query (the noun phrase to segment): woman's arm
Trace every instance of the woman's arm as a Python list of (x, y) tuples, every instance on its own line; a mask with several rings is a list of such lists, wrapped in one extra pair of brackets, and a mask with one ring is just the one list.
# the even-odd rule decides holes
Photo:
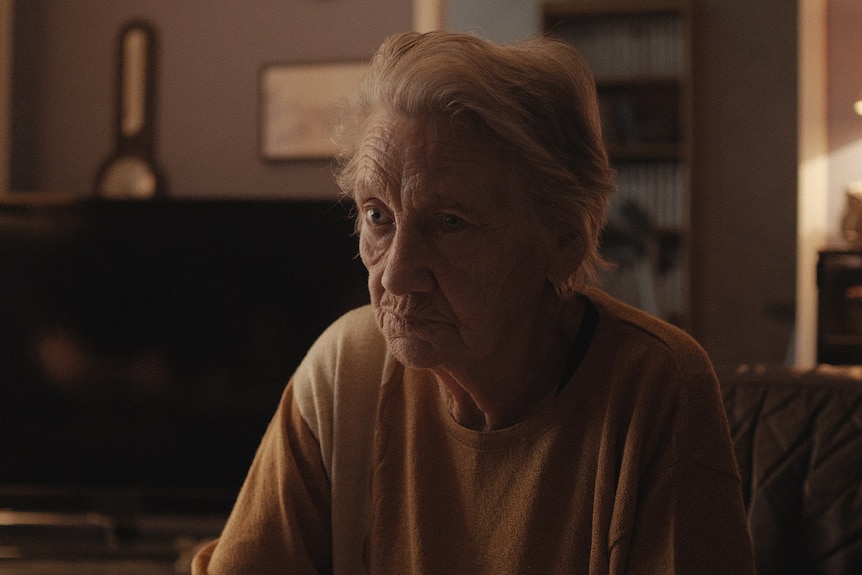
[(193, 562), (194, 575), (261, 575), (287, 572), (298, 575), (331, 573), (330, 486), (321, 457), (319, 444), (301, 415), (294, 399), (292, 382), (286, 388), (278, 409), (265, 434), (231, 514), (220, 538), (200, 551)]

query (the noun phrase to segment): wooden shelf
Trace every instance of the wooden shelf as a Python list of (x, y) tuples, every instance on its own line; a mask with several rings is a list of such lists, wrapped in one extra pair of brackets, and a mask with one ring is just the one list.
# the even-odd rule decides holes
[[(653, 288), (659, 313), (666, 319), (683, 323), (690, 316), (689, 291), (690, 248), (685, 238), (689, 233), (690, 86), (690, 6), (688, 0), (558, 0), (546, 2), (542, 8), (544, 30), (573, 44), (588, 62), (595, 77), (606, 147), (617, 174), (618, 193), (611, 199), (609, 210), (612, 224), (625, 225), (627, 206), (634, 204), (648, 219), (654, 231), (654, 240), (674, 249), (663, 249), (664, 256), (656, 263), (658, 282)], [(611, 294), (626, 298), (623, 289)]]
[(822, 336), (822, 343), (829, 346), (849, 346), (862, 348), (862, 335), (840, 335), (830, 334)]
[(599, 77), (595, 78), (597, 90), (600, 92), (612, 90), (634, 90), (647, 91), (656, 89), (679, 90), (683, 88), (681, 79), (677, 76), (668, 74), (669, 75), (641, 75), (609, 77)]
[(678, 161), (682, 159), (682, 155), (679, 144), (673, 143), (644, 143), (622, 144), (608, 143), (606, 146), (609, 154), (614, 163), (645, 161), (645, 162), (660, 161)]
[(565, 1), (553, 1), (547, 2), (543, 5), (542, 12), (546, 22), (550, 18), (565, 18), (588, 15), (602, 16), (640, 14), (680, 13), (688, 10), (688, 3), (684, 0), (567, 0)]

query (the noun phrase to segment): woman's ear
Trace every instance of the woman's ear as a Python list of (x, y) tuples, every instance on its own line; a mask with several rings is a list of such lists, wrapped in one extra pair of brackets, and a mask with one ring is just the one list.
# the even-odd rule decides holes
[(579, 268), (585, 256), (586, 250), (583, 240), (579, 234), (567, 234), (557, 237), (555, 249), (553, 249), (548, 268), (548, 280), (556, 287), (558, 292), (562, 292), (561, 288), (567, 285)]

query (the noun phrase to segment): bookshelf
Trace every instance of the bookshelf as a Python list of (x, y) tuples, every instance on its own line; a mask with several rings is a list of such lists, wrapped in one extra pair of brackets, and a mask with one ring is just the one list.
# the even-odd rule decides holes
[(611, 227), (604, 241), (607, 257), (618, 264), (618, 269), (603, 279), (604, 287), (615, 296), (683, 327), (689, 323), (689, 287), (690, 103), (690, 6), (683, 0), (559, 0), (542, 4), (542, 26), (544, 32), (558, 36), (573, 44), (589, 62), (595, 76), (600, 103), (604, 138), (617, 175), (618, 192), (611, 200), (609, 215)]

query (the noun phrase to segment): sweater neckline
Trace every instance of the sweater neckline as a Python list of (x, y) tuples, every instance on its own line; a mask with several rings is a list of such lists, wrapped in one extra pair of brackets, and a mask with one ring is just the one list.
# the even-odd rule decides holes
[(460, 443), (476, 449), (489, 450), (510, 448), (512, 441), (528, 441), (541, 434), (550, 427), (554, 427), (559, 417), (566, 417), (568, 398), (574, 394), (570, 382), (575, 379), (586, 357), (597, 330), (600, 317), (597, 307), (586, 295), (578, 294), (585, 304), (585, 312), (561, 379), (554, 393), (553, 401), (541, 406), (522, 421), (501, 429), (485, 431), (478, 431), (462, 426), (453, 419), (435, 384), (432, 388), (438, 419), (448, 435)]

